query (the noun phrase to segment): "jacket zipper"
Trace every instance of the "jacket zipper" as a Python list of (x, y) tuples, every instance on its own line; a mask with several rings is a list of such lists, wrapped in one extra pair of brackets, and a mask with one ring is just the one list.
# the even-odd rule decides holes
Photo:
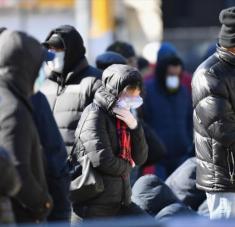
[[(229, 172), (230, 177), (230, 181), (233, 185), (234, 183), (235, 167), (234, 155), (231, 149), (229, 148), (227, 148), (227, 161)], [(231, 159), (232, 167), (230, 164), (230, 157)]]

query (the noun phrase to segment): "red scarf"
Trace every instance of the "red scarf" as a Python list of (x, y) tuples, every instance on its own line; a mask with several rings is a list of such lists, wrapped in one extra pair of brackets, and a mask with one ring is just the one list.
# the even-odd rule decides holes
[(124, 122), (119, 119), (117, 119), (116, 124), (118, 134), (119, 138), (120, 150), (119, 157), (123, 159), (128, 161), (131, 165), (133, 168), (135, 165), (135, 164), (132, 158), (131, 151), (131, 139), (130, 132), (125, 122)]

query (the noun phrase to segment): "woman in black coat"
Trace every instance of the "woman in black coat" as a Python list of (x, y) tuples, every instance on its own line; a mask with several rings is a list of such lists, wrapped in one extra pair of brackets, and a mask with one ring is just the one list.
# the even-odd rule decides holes
[(130, 110), (137, 108), (142, 104), (142, 99), (140, 96), (142, 85), (141, 80), (141, 76), (137, 69), (124, 65), (112, 65), (103, 72), (102, 80), (103, 86), (96, 92), (94, 100), (84, 111), (80, 120), (78, 130), (76, 141), (77, 141), (76, 152), (78, 157), (87, 155), (94, 169), (102, 178), (104, 185), (104, 190), (96, 197), (82, 203), (77, 203), (75, 198), (74, 205), (74, 209), (77, 214), (84, 218), (92, 218), (114, 216), (122, 214), (134, 215), (143, 214), (131, 202), (131, 189), (129, 176), (132, 168), (136, 165), (141, 165), (147, 160), (147, 147), (143, 130), (141, 124), (135, 119)]

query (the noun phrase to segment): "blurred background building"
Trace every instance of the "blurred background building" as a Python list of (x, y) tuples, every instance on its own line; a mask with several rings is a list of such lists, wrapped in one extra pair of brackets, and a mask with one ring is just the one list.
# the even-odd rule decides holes
[(221, 9), (231, 6), (235, 6), (235, 0), (150, 0), (0, 0), (0, 26), (4, 26), (11, 29), (22, 30), (32, 34), (42, 42), (50, 30), (61, 24), (70, 24), (75, 26), (83, 36), (88, 50), (88, 57), (92, 62), (98, 54), (104, 51), (107, 46), (114, 40), (122, 40), (130, 42), (134, 45), (138, 54), (144, 53), (153, 63), (156, 59), (156, 54), (162, 40), (171, 42), (176, 46), (185, 62), (187, 70), (192, 72), (204, 57), (205, 53), (211, 44), (216, 42), (220, 24), (219, 25), (218, 15)]

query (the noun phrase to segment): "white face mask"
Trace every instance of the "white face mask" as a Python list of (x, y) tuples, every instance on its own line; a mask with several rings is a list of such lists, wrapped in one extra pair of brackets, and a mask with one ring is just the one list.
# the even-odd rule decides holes
[(173, 90), (177, 89), (180, 85), (180, 80), (178, 76), (176, 75), (168, 75), (166, 79), (166, 87), (171, 90)]
[(143, 103), (143, 99), (139, 96), (135, 97), (123, 97), (118, 100), (116, 104), (117, 107), (128, 109), (130, 110), (131, 109), (136, 109), (140, 107)]
[(59, 51), (61, 52), (55, 52), (55, 57), (52, 61), (48, 61), (47, 63), (49, 68), (53, 71), (58, 73), (62, 73), (63, 72), (64, 64), (64, 60), (65, 52), (63, 51)]

